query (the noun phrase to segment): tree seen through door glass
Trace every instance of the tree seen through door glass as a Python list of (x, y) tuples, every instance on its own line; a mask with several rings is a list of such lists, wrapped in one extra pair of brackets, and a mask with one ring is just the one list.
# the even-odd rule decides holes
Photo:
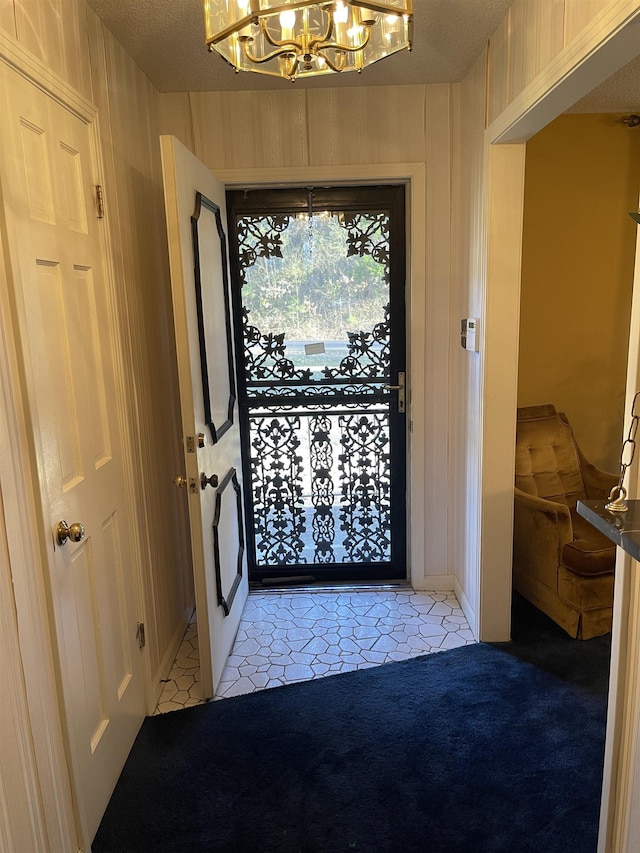
[[(355, 355), (360, 363), (351, 374), (361, 374), (366, 362), (370, 375), (372, 364), (376, 365), (373, 375), (383, 378), (388, 374), (388, 357), (383, 353), (385, 338), (379, 327), (385, 323), (385, 312), (389, 297), (386, 263), (388, 256), (387, 217), (383, 214), (358, 214), (357, 229), (353, 215), (323, 211), (310, 217), (306, 214), (286, 217), (286, 226), (259, 247), (254, 263), (243, 270), (242, 297), (250, 328), (261, 331), (262, 340), (253, 342), (252, 349), (264, 348), (264, 337), (283, 334), (284, 358), (291, 361), (295, 368), (309, 369), (313, 379), (328, 378), (324, 368), (330, 368), (335, 376), (344, 359)], [(349, 348), (349, 333), (353, 344)]]

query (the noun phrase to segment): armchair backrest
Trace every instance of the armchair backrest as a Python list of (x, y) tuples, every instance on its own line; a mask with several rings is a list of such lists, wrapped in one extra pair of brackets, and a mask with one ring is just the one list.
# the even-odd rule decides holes
[(571, 427), (563, 413), (558, 413), (553, 405), (548, 405), (519, 408), (517, 412), (515, 486), (532, 495), (562, 503), (573, 508), (578, 500), (587, 498), (582, 474), (579, 455)]

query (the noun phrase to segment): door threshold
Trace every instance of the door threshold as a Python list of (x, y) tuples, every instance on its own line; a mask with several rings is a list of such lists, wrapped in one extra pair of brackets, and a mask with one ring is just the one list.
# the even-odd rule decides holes
[(250, 593), (259, 593), (279, 595), (284, 593), (291, 594), (321, 592), (359, 592), (372, 591), (370, 592), (413, 590), (409, 581), (394, 581), (364, 582), (360, 583), (347, 581), (327, 583), (321, 582), (307, 582), (297, 583), (293, 580), (288, 583), (281, 582), (250, 583)]

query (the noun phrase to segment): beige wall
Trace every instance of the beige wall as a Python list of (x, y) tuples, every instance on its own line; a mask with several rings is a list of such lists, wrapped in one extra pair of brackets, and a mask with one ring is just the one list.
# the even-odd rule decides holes
[[(453, 281), (482, 307), (481, 328), (502, 329), (511, 342), (505, 355), (512, 374), (504, 384), (505, 367), (487, 362), (481, 347), (478, 383), (462, 382), (462, 393), (471, 395), (464, 405), (451, 406), (459, 421), (452, 423), (453, 434), (479, 451), (479, 472), (475, 493), (467, 496), (459, 470), (452, 486), (452, 498), (476, 509), (481, 520), (492, 514), (492, 529), (469, 522), (459, 529), (458, 555), (475, 555), (482, 600), (481, 639), (490, 639), (494, 628), (505, 627), (503, 610), (511, 584), (511, 559), (514, 446), (519, 315), (510, 299), (503, 305), (492, 296), (506, 284), (498, 265), (490, 271), (492, 216), (499, 211), (519, 217), (524, 207), (497, 197), (490, 201), (488, 190), (495, 172), (489, 150), (495, 142), (524, 143), (640, 52), (640, 1), (624, 0), (516, 0), (497, 34), (490, 40), (488, 71), (476, 67), (461, 85), (462, 96), (471, 96), (478, 108), (487, 94), (487, 132), (483, 136), (463, 127), (467, 116), (461, 112), (459, 134), (454, 134), (453, 175), (461, 174), (460, 186), (453, 199)], [(601, 820), (598, 851), (629, 851), (637, 849), (640, 779), (638, 677), (640, 623), (634, 603), (639, 600), (637, 565), (617, 560), (611, 682)], [(627, 409), (635, 389), (638, 358), (637, 322), (631, 328), (629, 363), (632, 376), (627, 388)], [(511, 471), (504, 465), (494, 472), (490, 463), (500, 452), (510, 461)], [(520, 291), (520, 272), (513, 268), (507, 276), (514, 291)], [(635, 312), (638, 316), (638, 269), (636, 253)], [(630, 496), (639, 497), (633, 475)], [(471, 538), (479, 526), (484, 534), (479, 540)], [(455, 268), (460, 268), (461, 280), (456, 281)], [(496, 587), (498, 606), (492, 600)], [(482, 193), (480, 201), (472, 193)]]
[[(451, 497), (448, 521), (452, 560), (470, 606), (469, 611), (476, 617), (479, 590), (480, 444), (476, 439), (481, 430), (482, 370), (482, 352), (474, 353), (462, 350), (457, 333), (461, 317), (484, 317), (484, 304), (478, 284), (484, 277), (484, 260), (478, 249), (486, 240), (484, 172), (484, 129), (486, 82), (486, 53), (484, 51), (463, 82), (453, 86), (452, 135), (453, 143), (452, 196), (452, 298), (451, 305), (450, 382), (456, 391), (451, 400), (451, 433), (450, 456)], [(480, 341), (485, 338), (482, 323), (479, 328)], [(478, 621), (471, 626), (477, 636)]]
[(640, 133), (621, 124), (615, 115), (562, 115), (527, 142), (521, 302), (518, 406), (552, 403), (567, 413), (582, 450), (596, 465), (615, 472), (618, 464), (624, 417), (624, 403), (636, 232), (637, 228), (626, 212), (637, 209), (640, 186)]
[(446, 98), (449, 86), (440, 86), (361, 87), (340, 89), (296, 89), (291, 87), (271, 91), (223, 92), (203, 92), (180, 95), (160, 95), (164, 131), (175, 135), (212, 169), (221, 170), (334, 165), (356, 165), (381, 163), (424, 162), (426, 139), (432, 132), (432, 122), (441, 118), (435, 113), (441, 92)]
[(99, 113), (105, 168), (105, 198), (114, 238), (116, 278), (122, 285), (122, 310), (128, 333), (126, 357), (132, 369), (137, 405), (132, 429), (140, 466), (137, 479), (145, 550), (143, 565), (150, 647), (149, 664), (155, 689), (170, 667), (176, 644), (185, 628), (186, 612), (193, 602), (193, 580), (187, 548), (185, 495), (172, 485), (173, 478), (183, 470), (175, 349), (157, 119), (159, 94), (97, 18), (87, 9), (93, 94)]
[(395, 174), (423, 171), (426, 193), (413, 209), (422, 222), (422, 231), (410, 248), (411, 290), (409, 301), (411, 412), (413, 431), (411, 439), (412, 506), (418, 506), (410, 534), (414, 543), (413, 554), (421, 554), (412, 567), (412, 580), (417, 588), (433, 588), (434, 583), (453, 584), (453, 572), (448, 550), (447, 515), (449, 428), (450, 214), (451, 133), (449, 84), (335, 89), (287, 89), (263, 92), (220, 92), (160, 95), (161, 131), (175, 135), (215, 172), (240, 185), (249, 172), (253, 181), (269, 181), (274, 170), (279, 170), (276, 181), (331, 181), (330, 174), (342, 174), (342, 180), (380, 179), (387, 167)]

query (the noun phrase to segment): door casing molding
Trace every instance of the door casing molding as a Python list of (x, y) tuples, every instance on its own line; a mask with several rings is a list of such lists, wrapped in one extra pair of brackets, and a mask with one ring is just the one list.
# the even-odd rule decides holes
[(432, 578), (440, 588), (454, 589), (454, 577), (429, 576), (424, 568), (434, 565), (437, 556), (429, 551), (430, 538), (425, 537), (425, 513), (430, 501), (437, 501), (437, 487), (432, 485), (433, 495), (427, 496), (426, 462), (428, 446), (434, 431), (440, 432), (446, 423), (433, 424), (434, 420), (447, 421), (447, 407), (435, 407), (427, 411), (426, 402), (429, 396), (425, 380), (426, 343), (425, 339), (426, 281), (426, 222), (428, 214), (426, 192), (426, 167), (424, 163), (400, 163), (359, 166), (330, 166), (225, 170), (215, 170), (216, 174), (228, 188), (265, 187), (280, 187), (291, 185), (333, 184), (360, 185), (387, 183), (404, 183), (407, 188), (407, 313), (408, 327), (407, 368), (411, 403), (409, 413), (410, 430), (407, 447), (407, 552), (408, 575), (414, 589), (436, 588), (431, 582)]

